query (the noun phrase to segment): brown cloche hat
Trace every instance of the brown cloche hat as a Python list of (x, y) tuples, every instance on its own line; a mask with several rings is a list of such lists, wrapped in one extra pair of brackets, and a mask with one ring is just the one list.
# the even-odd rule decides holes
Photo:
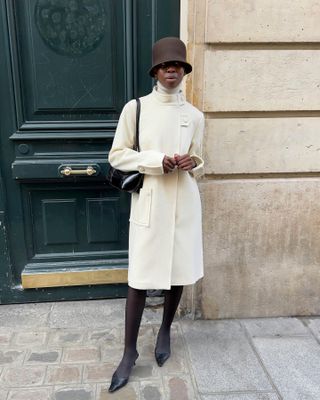
[(149, 71), (149, 75), (154, 78), (154, 69), (159, 65), (166, 62), (173, 61), (177, 61), (184, 65), (186, 75), (192, 71), (192, 67), (186, 60), (186, 47), (184, 43), (180, 39), (176, 37), (166, 37), (161, 39), (154, 43), (152, 50), (152, 66)]

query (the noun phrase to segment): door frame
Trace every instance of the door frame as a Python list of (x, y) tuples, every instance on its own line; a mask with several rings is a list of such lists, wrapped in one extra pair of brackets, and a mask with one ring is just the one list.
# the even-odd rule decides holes
[[(5, 165), (0, 163), (0, 304), (83, 299), (125, 297), (127, 289), (127, 262), (123, 265), (119, 262), (118, 269), (110, 270), (107, 277), (105, 271), (88, 272), (88, 271), (69, 272), (63, 277), (57, 273), (51, 274), (38, 274), (36, 283), (32, 282), (32, 274), (23, 276), (21, 283), (12, 273), (12, 265), (10, 257), (11, 248), (8, 231), (9, 227), (6, 223), (8, 216), (8, 202), (7, 197), (10, 187), (5, 188), (2, 177), (11, 175), (11, 165)], [(125, 0), (127, 6), (125, 34), (127, 43), (132, 43), (131, 50), (126, 58), (131, 67), (128, 77), (128, 98), (144, 95), (151, 87), (151, 80), (147, 81), (140, 77), (147, 74), (145, 48), (151, 48), (149, 41), (154, 41), (166, 35), (179, 35), (180, 7), (180, 2), (176, 0), (174, 6), (172, 0), (166, 0), (171, 7), (172, 13), (168, 15), (167, 9), (156, 0), (140, 0), (136, 2), (132, 0)], [(0, 145), (3, 151), (10, 155), (10, 159), (14, 160), (13, 141), (7, 138), (15, 135), (15, 129), (12, 129), (17, 126), (16, 115), (15, 94), (12, 89), (12, 83), (17, 72), (12, 64), (12, 54), (15, 44), (11, 36), (15, 33), (9, 33), (7, 2), (12, 0), (6, 0), (0, 4), (0, 41), (3, 45), (3, 56), (0, 61), (0, 84), (5, 102), (1, 109), (5, 108), (6, 112), (10, 114), (0, 127)], [(146, 11), (148, 7), (152, 9), (151, 26), (152, 35), (141, 36), (141, 26), (135, 21), (146, 17)], [(166, 31), (166, 24), (174, 24), (170, 32)], [(106, 148), (112, 141), (110, 134), (106, 141)], [(72, 285), (67, 287), (69, 281), (72, 273)], [(140, 57), (144, 59), (141, 63), (136, 62)], [(140, 43), (136, 38), (140, 35), (142, 39)], [(52, 278), (52, 283), (48, 286), (48, 282)], [(7, 132), (5, 138), (3, 132)]]

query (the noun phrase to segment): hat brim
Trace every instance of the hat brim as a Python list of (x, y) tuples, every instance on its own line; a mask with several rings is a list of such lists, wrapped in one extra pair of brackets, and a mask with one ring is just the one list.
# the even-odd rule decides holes
[(177, 60), (168, 60), (163, 62), (159, 64), (157, 64), (151, 67), (149, 71), (149, 75), (154, 78), (154, 74), (156, 69), (159, 68), (160, 65), (165, 62), (168, 62), (173, 61), (178, 62), (183, 65), (185, 73), (186, 74), (190, 74), (188, 73), (192, 72), (192, 68), (191, 64), (188, 63), (183, 61)]

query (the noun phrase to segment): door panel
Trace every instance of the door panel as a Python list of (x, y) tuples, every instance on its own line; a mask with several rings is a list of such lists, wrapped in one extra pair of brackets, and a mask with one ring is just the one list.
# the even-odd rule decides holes
[(63, 121), (88, 121), (105, 120), (116, 120), (126, 99), (125, 79), (126, 75), (124, 55), (128, 52), (125, 47), (131, 45), (125, 41), (124, 32), (126, 13), (124, 1), (109, 1), (83, 0), (73, 1), (61, 0), (53, 2), (49, 0), (8, 1), (12, 36), (16, 38), (13, 64), (17, 66), (16, 77), (17, 97), (20, 101), (19, 107), (22, 112), (19, 129), (28, 129), (30, 122), (48, 122), (59, 121), (61, 130)]
[[(114, 189), (106, 183), (105, 178), (108, 168), (107, 158), (122, 107), (129, 99), (146, 94), (152, 88), (152, 81), (147, 73), (150, 66), (152, 43), (160, 37), (179, 34), (179, 1), (172, 0), (25, 0), (6, 0), (0, 4), (0, 43), (4, 56), (0, 60), (0, 84), (3, 96), (0, 102), (0, 180), (0, 247), (5, 253), (0, 259), (0, 302), (15, 302), (123, 296), (126, 290), (128, 245), (128, 219), (130, 196)], [(164, 13), (163, 8), (172, 12)]]

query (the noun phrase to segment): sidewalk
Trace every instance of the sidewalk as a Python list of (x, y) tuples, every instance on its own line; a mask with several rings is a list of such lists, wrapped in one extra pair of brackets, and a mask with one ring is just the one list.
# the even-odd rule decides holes
[(154, 345), (161, 318), (161, 307), (146, 307), (139, 337), (140, 356), (133, 370), (129, 384), (118, 392), (110, 395), (107, 391), (111, 376), (122, 354), (123, 336), (124, 300), (98, 300), (74, 302), (47, 303), (0, 306), (0, 400), (179, 400), (320, 400), (320, 318), (276, 318), (243, 320), (195, 321), (180, 319), (175, 321), (172, 332), (172, 357), (162, 368), (158, 367), (153, 357)]

